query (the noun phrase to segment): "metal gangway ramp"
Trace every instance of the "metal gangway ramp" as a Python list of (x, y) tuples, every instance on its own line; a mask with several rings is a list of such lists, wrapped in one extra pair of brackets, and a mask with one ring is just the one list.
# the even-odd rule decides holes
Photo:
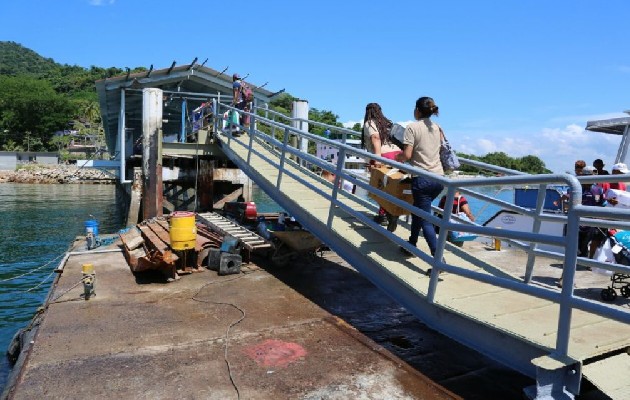
[[(612, 398), (630, 398), (630, 359), (627, 350), (630, 345), (630, 313), (628, 309), (576, 296), (573, 291), (576, 264), (595, 266), (629, 274), (630, 268), (616, 264), (605, 264), (577, 258), (577, 227), (586, 220), (592, 225), (630, 229), (630, 214), (602, 208), (585, 207), (573, 201), (567, 214), (547, 216), (541, 211), (546, 185), (561, 184), (568, 185), (579, 200), (582, 188), (575, 177), (567, 175), (526, 175), (495, 167), (506, 176), (455, 180), (428, 174), (444, 183), (447, 197), (446, 204), (452, 204), (456, 189), (468, 196), (475, 196), (514, 211), (530, 215), (535, 219), (533, 232), (520, 232), (470, 225), (451, 220), (450, 210), (444, 210), (444, 219), (434, 217), (373, 187), (364, 179), (343, 169), (343, 162), (351, 155), (366, 157), (370, 155), (341, 141), (332, 140), (300, 130), (300, 124), (314, 123), (306, 120), (278, 121), (268, 109), (264, 117), (252, 112), (250, 128), (241, 127), (238, 135), (223, 127), (220, 118), (215, 121), (216, 139), (229, 159), (234, 163), (277, 203), (352, 266), (430, 327), (536, 380), (537, 386), (525, 390), (530, 398), (572, 398), (579, 393), (583, 375)], [(421, 236), (416, 250), (406, 243), (409, 225), (402, 222), (394, 234), (371, 220), (378, 207), (373, 202), (340, 189), (341, 180), (349, 181), (359, 189), (374, 193), (441, 226), (435, 258), (431, 256)], [(447, 230), (467, 230), (480, 235), (509, 240), (528, 252), (527, 261), (523, 266), (525, 280), (503, 272), (500, 267), (478, 259), (446, 241)], [(497, 185), (528, 185), (539, 188), (538, 203), (536, 210), (524, 209), (478, 192), (474, 188)], [(536, 255), (556, 258), (564, 264), (564, 284), (562, 289), (531, 284)], [(292, 137), (337, 148), (338, 158), (335, 163), (328, 162), (290, 145)], [(539, 233), (542, 219), (564, 219), (568, 227), (566, 237)], [(396, 162), (376, 158), (412, 174), (426, 173)], [(566, 254), (537, 249), (541, 243), (566, 248)], [(329, 170), (337, 176), (332, 184), (313, 170)], [(215, 116), (232, 107), (215, 102)], [(416, 257), (407, 258), (400, 251), (398, 246), (406, 246)], [(352, 132), (334, 127), (328, 127), (340, 131), (344, 137)], [(476, 161), (462, 160), (473, 165)]]

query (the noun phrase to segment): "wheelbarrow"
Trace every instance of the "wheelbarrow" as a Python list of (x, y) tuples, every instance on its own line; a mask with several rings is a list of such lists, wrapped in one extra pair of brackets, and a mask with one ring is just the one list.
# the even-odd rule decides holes
[(324, 244), (311, 233), (305, 230), (288, 230), (286, 231), (270, 231), (274, 248), (271, 258), (272, 262), (278, 266), (286, 266), (292, 260), (300, 256), (310, 256), (315, 255), (317, 250)]

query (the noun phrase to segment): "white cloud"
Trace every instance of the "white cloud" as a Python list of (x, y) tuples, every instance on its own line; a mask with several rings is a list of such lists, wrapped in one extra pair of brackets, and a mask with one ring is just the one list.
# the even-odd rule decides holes
[(360, 121), (349, 121), (342, 123), (342, 126), (350, 129), (357, 123), (361, 125), (363, 125), (363, 121), (362, 120)]
[(98, 6), (113, 5), (115, 2), (115, 0), (89, 0), (89, 4), (93, 6)]
[(477, 155), (485, 155), (485, 154), (499, 151), (498, 148), (497, 144), (493, 141), (486, 139), (479, 139), (476, 143), (479, 149), (479, 154)]
[(456, 151), (481, 156), (494, 152), (503, 152), (512, 157), (522, 157), (528, 155), (535, 155), (545, 162), (546, 167), (556, 173), (561, 173), (572, 169), (574, 161), (578, 159), (583, 159), (589, 164), (596, 158), (602, 158), (607, 166), (611, 166), (616, 156), (620, 138), (616, 135), (610, 135), (587, 131), (582, 127), (576, 124), (570, 124), (562, 128), (543, 128), (538, 132), (529, 133), (517, 132), (501, 132), (483, 133), (473, 136), (467, 135), (463, 137), (451, 133), (449, 140)]
[(630, 73), (630, 66), (624, 65), (620, 65), (615, 68), (620, 72), (625, 73)]

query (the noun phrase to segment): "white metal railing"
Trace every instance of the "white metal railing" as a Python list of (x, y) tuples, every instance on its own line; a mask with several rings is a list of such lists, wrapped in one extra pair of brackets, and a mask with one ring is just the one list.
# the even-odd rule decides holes
[[(432, 266), (434, 270), (430, 279), (427, 298), (432, 303), (439, 285), (438, 274), (441, 270), (485, 283), (555, 302), (560, 305), (556, 353), (566, 357), (568, 350), (572, 313), (575, 308), (630, 324), (630, 310), (576, 296), (573, 289), (577, 264), (597, 267), (619, 273), (630, 274), (630, 267), (618, 264), (604, 263), (577, 257), (578, 227), (582, 225), (630, 229), (630, 211), (581, 205), (581, 183), (612, 181), (611, 176), (579, 178), (568, 174), (551, 174), (531, 175), (467, 159), (459, 159), (462, 163), (504, 175), (493, 177), (480, 177), (455, 180), (377, 156), (339, 141), (301, 131), (288, 125), (296, 120), (265, 108), (255, 108), (250, 114), (251, 122), (247, 136), (235, 137), (226, 133), (227, 144), (235, 140), (248, 147), (248, 161), (255, 154), (279, 170), (279, 174), (275, 187), (279, 189), (283, 175), (288, 175), (330, 202), (327, 228), (331, 229), (336, 207), (351, 215)], [(442, 219), (369, 185), (368, 181), (344, 170), (345, 154), (379, 161), (415, 176), (424, 176), (443, 184), (446, 190), (446, 204), (452, 204), (457, 190), (486, 202), (534, 218), (533, 233), (470, 224), (463, 220), (451, 222), (452, 207), (444, 207)], [(442, 262), (449, 230), (464, 231), (487, 237), (495, 237), (510, 241), (528, 254), (524, 280), (519, 281), (477, 272)], [(429, 255), (389, 232), (369, 218), (344, 204), (339, 197), (350, 195), (339, 189), (341, 180), (346, 180), (369, 193), (374, 194), (440, 227), (435, 256)], [(561, 290), (529, 284), (536, 256), (552, 257), (563, 261), (563, 286)], [(480, 189), (498, 186), (526, 186), (539, 188), (536, 209), (527, 209), (483, 193)], [(572, 193), (567, 214), (547, 214), (543, 210), (546, 188), (559, 185), (568, 187)], [(317, 158), (311, 151), (304, 152), (290, 145), (290, 137), (305, 139), (310, 143), (336, 147), (339, 155), (335, 164)], [(304, 178), (316, 176), (315, 169), (330, 171), (336, 175), (332, 192), (323, 191)], [(567, 223), (567, 235), (557, 236), (539, 233), (541, 222), (546, 220)], [(222, 110), (242, 111), (215, 101), (214, 115), (219, 116), (215, 121), (215, 132), (220, 132)], [(358, 132), (310, 121), (298, 120), (327, 128), (342, 135), (343, 139)], [(550, 244), (567, 249), (564, 253), (538, 250), (538, 244)], [(253, 143), (260, 143), (267, 147), (272, 157), (255, 149)], [(352, 198), (375, 211), (376, 207), (370, 200)], [(288, 163), (302, 170), (300, 174), (294, 173), (284, 167)], [(269, 119), (270, 115), (289, 124)], [(266, 117), (258, 116), (258, 110)]]

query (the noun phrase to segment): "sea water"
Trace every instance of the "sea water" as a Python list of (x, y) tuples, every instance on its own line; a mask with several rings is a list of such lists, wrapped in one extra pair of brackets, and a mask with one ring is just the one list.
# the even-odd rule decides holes
[(47, 185), (2, 183), (0, 189), (0, 394), (4, 388), (10, 368), (5, 353), (15, 332), (28, 325), (37, 309), (43, 304), (55, 275), (54, 271), (76, 237), (85, 234), (84, 222), (94, 217), (99, 223), (99, 234), (115, 233), (123, 227), (123, 218), (116, 205), (115, 185)]

